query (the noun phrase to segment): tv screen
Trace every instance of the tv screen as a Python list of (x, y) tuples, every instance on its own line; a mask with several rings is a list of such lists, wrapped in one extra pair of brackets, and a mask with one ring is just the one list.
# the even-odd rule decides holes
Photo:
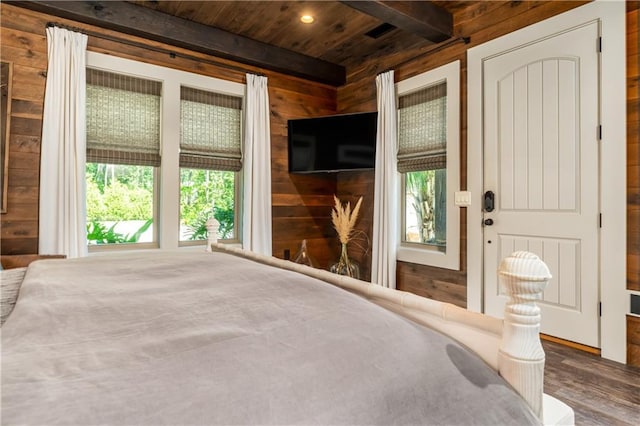
[(294, 119), (288, 121), (288, 148), (289, 172), (296, 173), (329, 172), (348, 170), (373, 169), (375, 165), (375, 156), (377, 117), (377, 112), (338, 115), (314, 118)]

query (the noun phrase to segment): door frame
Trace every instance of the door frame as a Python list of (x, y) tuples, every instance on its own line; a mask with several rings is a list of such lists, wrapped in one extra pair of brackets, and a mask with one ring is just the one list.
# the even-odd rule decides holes
[(602, 47), (600, 58), (600, 122), (603, 131), (600, 143), (600, 210), (602, 214), (602, 227), (600, 231), (600, 287), (599, 291), (602, 310), (600, 321), (601, 356), (626, 364), (626, 317), (629, 297), (626, 285), (626, 99), (625, 2), (595, 1), (472, 48), (467, 51), (468, 78), (467, 187), (471, 194), (472, 203), (467, 212), (467, 308), (472, 311), (484, 312), (483, 259), (483, 237), (481, 201), (483, 190), (483, 77), (482, 68), (484, 60), (595, 20), (599, 22)]

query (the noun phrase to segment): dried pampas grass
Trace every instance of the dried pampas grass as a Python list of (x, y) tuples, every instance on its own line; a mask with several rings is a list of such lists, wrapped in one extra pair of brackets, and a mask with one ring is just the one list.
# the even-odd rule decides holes
[(335, 206), (331, 213), (332, 222), (342, 244), (347, 244), (349, 241), (352, 235), (358, 215), (362, 200), (361, 196), (352, 212), (351, 209), (350, 202), (347, 202), (346, 207), (344, 207), (339, 199), (334, 195)]

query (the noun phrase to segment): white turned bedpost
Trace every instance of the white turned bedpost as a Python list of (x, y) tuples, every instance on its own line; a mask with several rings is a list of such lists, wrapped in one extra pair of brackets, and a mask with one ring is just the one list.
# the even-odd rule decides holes
[(499, 350), (498, 363), (499, 372), (529, 404), (538, 418), (542, 419), (543, 386), (545, 355), (539, 338), (540, 324), (540, 310), (535, 301), (540, 298), (551, 276), (548, 266), (534, 254), (519, 250), (502, 260), (498, 272), (500, 284), (508, 297), (505, 308), (503, 336)]
[(219, 222), (213, 217), (207, 220), (206, 225), (208, 236), (208, 241), (206, 249), (207, 253), (212, 251), (211, 246), (212, 244), (217, 243), (218, 240)]

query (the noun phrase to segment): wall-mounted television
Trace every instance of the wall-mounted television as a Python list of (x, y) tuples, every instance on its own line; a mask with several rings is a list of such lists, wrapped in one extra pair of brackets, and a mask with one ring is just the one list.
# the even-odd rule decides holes
[(288, 120), (288, 147), (289, 173), (296, 173), (332, 172), (350, 170), (374, 169), (375, 165), (375, 157), (377, 118), (377, 112), (370, 112)]

